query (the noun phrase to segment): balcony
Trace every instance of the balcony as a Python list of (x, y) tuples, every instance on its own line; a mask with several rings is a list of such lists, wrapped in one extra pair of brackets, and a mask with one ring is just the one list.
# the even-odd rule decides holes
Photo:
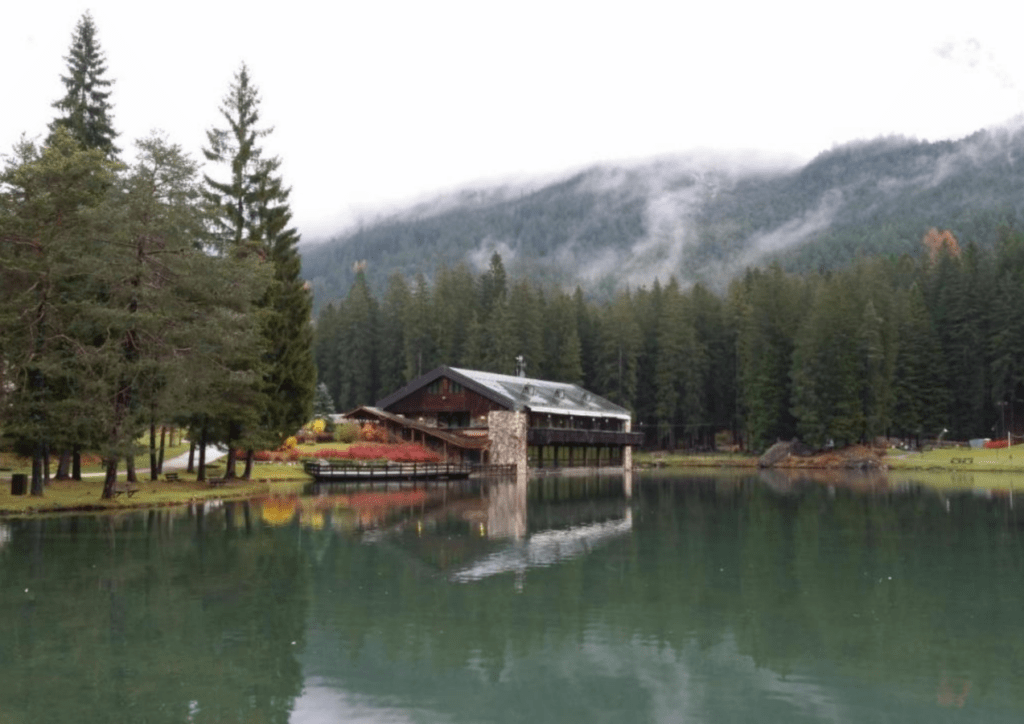
[(562, 445), (598, 447), (602, 446), (640, 446), (643, 442), (643, 435), (638, 433), (615, 431), (588, 430), (556, 428), (529, 428), (527, 435), (527, 445), (541, 446)]

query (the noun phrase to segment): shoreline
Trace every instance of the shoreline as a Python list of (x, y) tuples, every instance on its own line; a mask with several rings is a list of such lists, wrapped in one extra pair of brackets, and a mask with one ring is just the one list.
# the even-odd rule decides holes
[[(855, 447), (839, 451), (807, 456), (788, 455), (768, 466), (759, 465), (759, 458), (731, 453), (678, 454), (662, 453), (642, 453), (632, 469), (637, 472), (707, 469), (792, 473), (829, 474), (862, 472), (877, 475), (912, 473), (933, 475), (1024, 474), (1024, 447), (993, 449), (951, 448), (921, 452), (885, 451)], [(102, 480), (88, 478), (82, 481), (50, 481), (43, 497), (10, 495), (10, 475), (6, 470), (0, 483), (0, 519), (74, 513), (114, 513), (190, 505), (214, 500), (240, 500), (299, 493), (312, 480), (303, 472), (287, 464), (261, 464), (252, 480), (238, 479), (217, 487), (191, 480), (176, 482), (141, 480), (131, 498), (123, 494), (111, 500), (101, 500)], [(565, 469), (541, 469), (541, 475), (564, 475)]]

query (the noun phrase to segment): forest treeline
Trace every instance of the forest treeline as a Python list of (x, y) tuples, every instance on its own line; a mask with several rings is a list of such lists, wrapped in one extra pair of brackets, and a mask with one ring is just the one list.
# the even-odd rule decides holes
[(122, 460), (132, 481), (139, 440), (148, 429), (151, 478), (159, 472), (156, 429), (168, 425), (189, 428), (192, 442), (199, 445), (199, 479), (204, 477), (202, 452), (208, 442), (228, 445), (227, 477), (235, 475), (235, 449), (249, 450), (246, 476), (251, 469), (253, 447), (275, 447), (309, 419), (315, 382), (309, 290), (299, 276), (298, 235), (292, 226), (288, 191), (279, 174), (280, 159), (263, 154), (259, 140), (269, 132), (259, 125), (260, 97), (243, 63), (219, 108), (221, 124), (207, 131), (205, 174), (198, 163), (158, 132), (135, 142), (135, 157), (123, 159), (112, 117), (111, 87), (91, 16), (87, 12), (75, 27), (63, 82), (67, 93), (53, 105), (58, 111), (43, 142), (22, 138), (0, 168), (0, 425), (4, 446), (32, 459), (32, 494), (42, 495), (52, 459), (58, 460), (56, 477), (80, 478), (82, 451), (100, 455), (107, 471), (103, 497), (111, 497)]
[(685, 289), (675, 278), (598, 299), (509, 276), (498, 253), (485, 273), (475, 275), (462, 265), (440, 267), (433, 282), (393, 273), (382, 296), (375, 295), (361, 269), (345, 298), (324, 308), (317, 319), (313, 345), (319, 374), (340, 410), (371, 403), (440, 364), (513, 374), (517, 354), (525, 357), (529, 377), (577, 383), (635, 412), (634, 428), (645, 432), (649, 446), (707, 448), (729, 436), (750, 450), (761, 450), (778, 440), (798, 437), (811, 446), (854, 444), (884, 435), (912, 439), (994, 437), (1023, 422), (1019, 404), (1024, 358), (1024, 236), (1004, 227), (990, 246), (959, 245), (952, 233), (932, 230), (920, 242), (919, 255), (863, 258), (843, 270), (797, 274), (775, 265), (747, 271), (720, 294), (697, 284)]

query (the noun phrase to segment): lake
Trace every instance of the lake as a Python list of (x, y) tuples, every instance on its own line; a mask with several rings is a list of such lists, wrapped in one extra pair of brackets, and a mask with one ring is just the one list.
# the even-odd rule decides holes
[(306, 496), (111, 515), (0, 520), (0, 722), (398, 722), (1020, 722), (1024, 717), (1024, 517), (1014, 501), (1014, 478), (789, 476), (778, 473), (696, 471), (689, 473), (535, 479), (525, 483), (454, 484), (440, 489), (322, 489)]

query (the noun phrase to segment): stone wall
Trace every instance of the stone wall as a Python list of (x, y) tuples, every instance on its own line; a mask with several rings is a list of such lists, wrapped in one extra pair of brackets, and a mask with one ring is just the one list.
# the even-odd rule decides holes
[(515, 464), (525, 472), (527, 465), (527, 417), (525, 413), (505, 411), (490, 411), (488, 415), (488, 423), (490, 443), (490, 451), (489, 462), (494, 465), (506, 465)]
[[(631, 471), (633, 468), (633, 463), (632, 446), (625, 446), (622, 454), (623, 470), (626, 471)], [(625, 421), (624, 428), (625, 433), (631, 432), (631, 419)]]

